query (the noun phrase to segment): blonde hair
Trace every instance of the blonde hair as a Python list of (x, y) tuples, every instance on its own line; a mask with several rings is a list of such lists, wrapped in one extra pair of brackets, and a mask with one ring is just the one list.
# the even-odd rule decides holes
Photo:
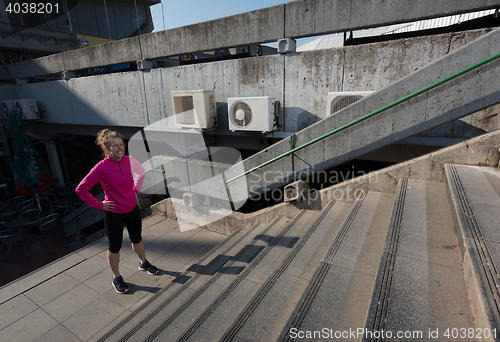
[(98, 133), (96, 140), (96, 143), (101, 149), (104, 157), (108, 156), (109, 152), (110, 145), (113, 138), (121, 138), (123, 142), (123, 138), (121, 134), (115, 131), (111, 131), (110, 129), (104, 129)]

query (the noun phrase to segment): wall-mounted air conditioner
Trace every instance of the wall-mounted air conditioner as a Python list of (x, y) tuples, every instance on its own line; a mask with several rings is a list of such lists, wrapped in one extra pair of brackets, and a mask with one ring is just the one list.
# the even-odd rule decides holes
[(7, 120), (9, 116), (10, 112), (10, 110), (15, 110), (14, 101), (8, 100), (6, 100), (1, 102), (1, 108), (3, 119)]
[(189, 90), (187, 91), (172, 91), (172, 100), (176, 127), (185, 128), (211, 129), (217, 127), (217, 113), (215, 97), (215, 91), (211, 90)]
[(228, 113), (229, 129), (232, 131), (256, 131), (264, 133), (273, 131), (280, 115), (281, 109), (280, 103), (276, 98), (265, 96), (261, 97), (228, 98)]
[(330, 116), (344, 108), (371, 94), (374, 91), (349, 91), (347, 92), (329, 92), (327, 98), (327, 106), (326, 117)]
[(19, 100), (14, 100), (14, 103), (15, 109), (23, 120), (39, 120), (41, 119), (36, 102), (34, 99), (21, 99)]

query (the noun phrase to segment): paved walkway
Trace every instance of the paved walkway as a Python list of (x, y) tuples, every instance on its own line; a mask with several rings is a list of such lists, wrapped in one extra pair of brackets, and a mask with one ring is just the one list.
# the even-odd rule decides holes
[(146, 248), (148, 260), (160, 269), (159, 275), (153, 276), (138, 270), (138, 260), (131, 247), (125, 230), (119, 270), (130, 287), (128, 294), (117, 294), (111, 284), (111, 274), (106, 259), (107, 239), (100, 240), (95, 243), (56, 261), (28, 275), (0, 288), (0, 341), (49, 341), (54, 342), (95, 341), (190, 266), (224, 239), (224, 235), (198, 228), (185, 232), (180, 232), (177, 222), (169, 220), (161, 216), (151, 216), (143, 220), (143, 238)]

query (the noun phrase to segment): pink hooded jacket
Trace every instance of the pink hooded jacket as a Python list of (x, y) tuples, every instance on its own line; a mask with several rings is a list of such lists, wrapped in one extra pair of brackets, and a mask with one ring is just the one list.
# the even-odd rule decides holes
[[(75, 191), (84, 202), (95, 209), (102, 210), (103, 204), (92, 196), (89, 191), (99, 181), (105, 194), (105, 201), (114, 201), (116, 205), (114, 213), (127, 213), (134, 209), (137, 204), (135, 194), (139, 193), (143, 183), (145, 171), (141, 164), (135, 159), (129, 156), (125, 156), (118, 162), (108, 156), (94, 166), (94, 167), (80, 183), (77, 187)], [(137, 174), (135, 181), (132, 172)]]

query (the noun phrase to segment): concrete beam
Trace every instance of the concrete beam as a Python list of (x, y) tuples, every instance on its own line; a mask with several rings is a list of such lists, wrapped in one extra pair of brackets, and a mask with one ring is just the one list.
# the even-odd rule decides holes
[(271, 7), (219, 19), (173, 29), (153, 33), (141, 36), (141, 45), (145, 59), (149, 59), (166, 56), (172, 56), (241, 46), (245, 46), (276, 41), (284, 35), (284, 16), (285, 4)]
[(66, 70), (71, 70), (64, 67), (64, 60), (69, 57), (69, 52), (64, 52), (66, 53), (61, 53), (47, 56), (28, 61), (7, 65), (7, 69), (9, 70), (9, 74), (14, 78), (26, 78), (39, 76), (43, 76), (53, 74), (58, 74)]
[(295, 1), (287, 3), (285, 9), (285, 37), (299, 38), (320, 35), (370, 28), (439, 17), (490, 9), (498, 8), (500, 2), (485, 0), (478, 1), (460, 0), (454, 1), (440, 0), (432, 1), (422, 0), (412, 1), (390, 0), (374, 0), (370, 1), (362, 0), (341, 1), (323, 0), (311, 0), (307, 1)]
[[(308, 1), (297, 1), (215, 20), (126, 39), (89, 48), (66, 52), (8, 66), (11, 78), (26, 78), (59, 73), (66, 70), (71, 71), (109, 65), (134, 62), (144, 59), (152, 59), (226, 48), (274, 42), (281, 38), (298, 38), (393, 24), (500, 7), (500, 0), (483, 0), (477, 1), (459, 0), (450, 2), (446, 0), (376, 0), (372, 1), (360, 0), (310, 0)], [(5, 77), (5, 73), (0, 72), (0, 76)]]

